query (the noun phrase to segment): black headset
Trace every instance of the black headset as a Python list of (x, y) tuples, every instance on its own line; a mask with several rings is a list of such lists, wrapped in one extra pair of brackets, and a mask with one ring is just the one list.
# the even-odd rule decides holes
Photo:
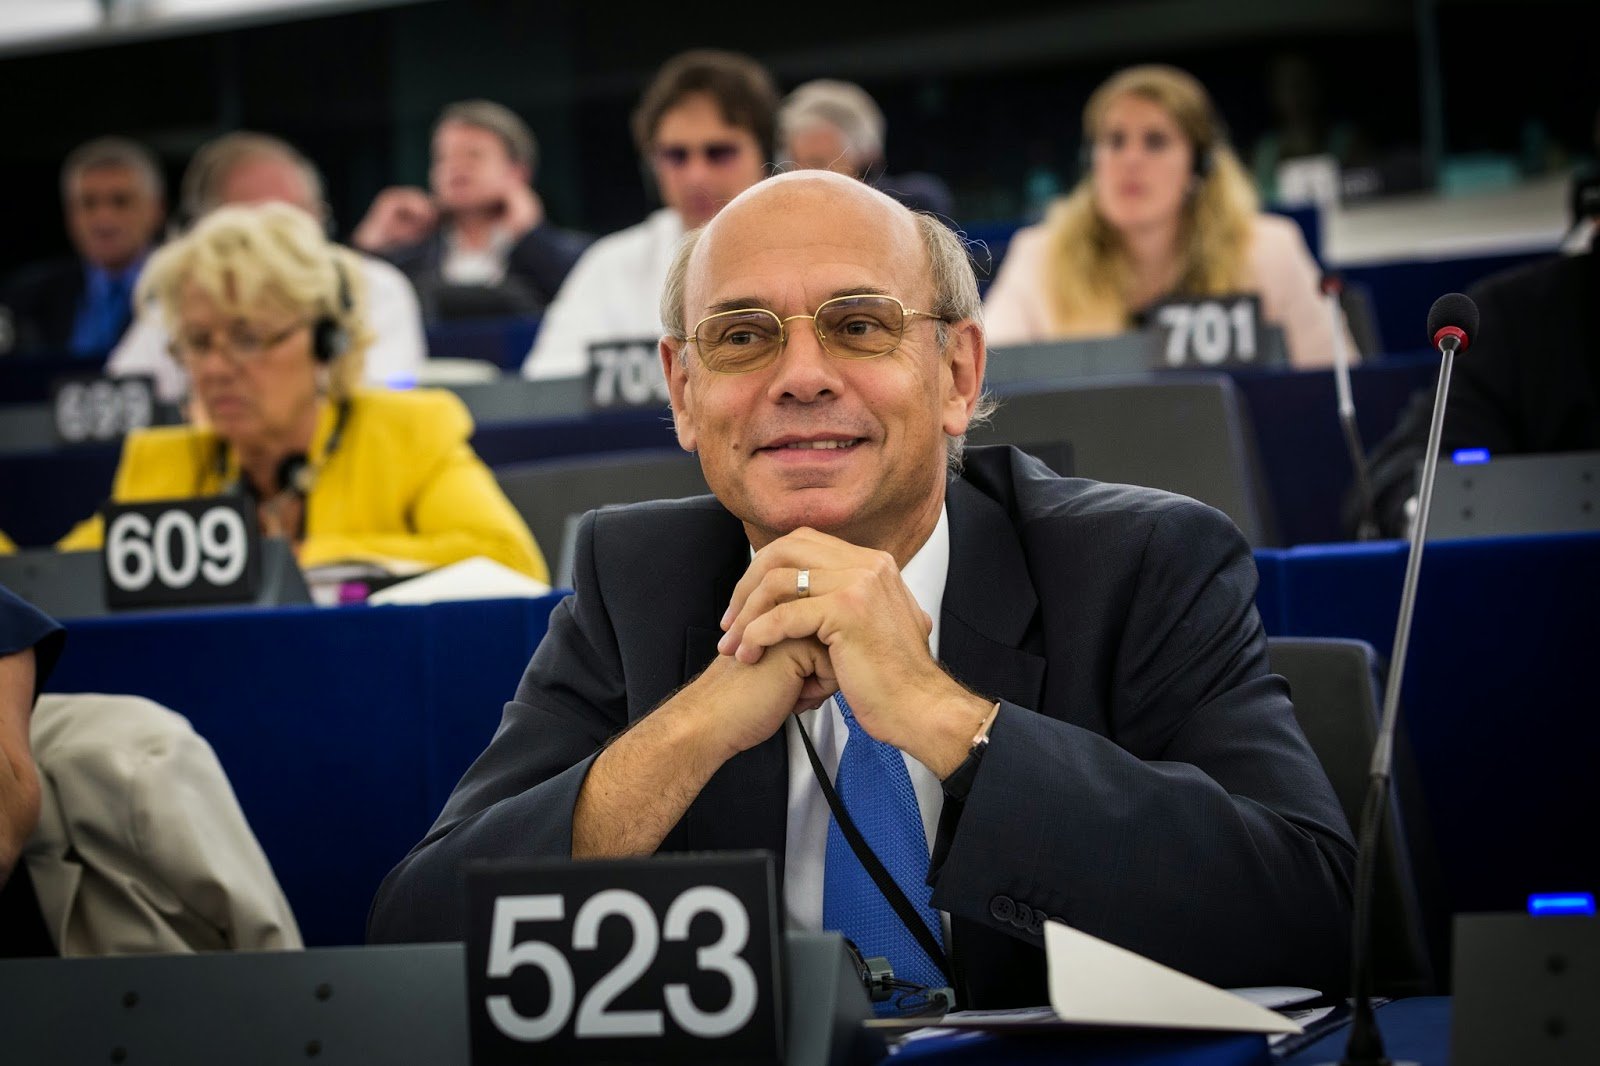
[(340, 262), (335, 258), (332, 263), (338, 282), (339, 316), (323, 315), (312, 324), (312, 355), (320, 363), (326, 365), (349, 350), (351, 343), (350, 331), (342, 324), (342, 319), (349, 314), (353, 307), (353, 300), (347, 276)]

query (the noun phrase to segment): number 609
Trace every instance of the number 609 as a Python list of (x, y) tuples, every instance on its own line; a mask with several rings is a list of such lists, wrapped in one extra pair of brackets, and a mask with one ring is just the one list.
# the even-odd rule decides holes
[(244, 571), (248, 554), (246, 530), (238, 512), (225, 507), (212, 507), (197, 520), (188, 512), (173, 509), (159, 514), (154, 521), (137, 512), (123, 512), (112, 521), (105, 546), (107, 569), (112, 581), (123, 591), (136, 592), (148, 587), (155, 578), (168, 589), (190, 588), (201, 575), (211, 585), (224, 586), (236, 581)]

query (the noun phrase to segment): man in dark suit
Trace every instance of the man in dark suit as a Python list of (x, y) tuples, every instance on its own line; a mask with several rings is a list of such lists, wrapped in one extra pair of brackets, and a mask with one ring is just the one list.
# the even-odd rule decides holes
[[(840, 930), (920, 984), (950, 982), (968, 1006), (1012, 1006), (1046, 1001), (1042, 924), (1052, 917), (1219, 984), (1309, 983), (1331, 988), (1344, 964), (1353, 847), (1336, 799), (1294, 719), (1284, 681), (1268, 673), (1251, 557), (1239, 532), (1217, 511), (1169, 493), (1064, 479), (1013, 449), (974, 449), (957, 475), (963, 433), (982, 408), (984, 347), (975, 281), (960, 240), (938, 222), (840, 175), (805, 171), (768, 180), (741, 194), (680, 251), (665, 285), (661, 350), (680, 444), (698, 452), (714, 497), (604, 509), (580, 527), (574, 595), (560, 604), (492, 743), (463, 779), (433, 829), (380, 888), (369, 931), (375, 940), (460, 938), (463, 928), (462, 867), (473, 858), (647, 855), (659, 851), (766, 848), (778, 855), (789, 924)], [(846, 808), (923, 927), (899, 921), (848, 846), (811, 773), (808, 737)]]
[[(1439, 450), (1446, 459), (1459, 448), (1485, 448), (1493, 455), (1600, 450), (1600, 336), (1588, 319), (1600, 296), (1600, 253), (1593, 249), (1578, 256), (1561, 256), (1501, 273), (1479, 283), (1470, 293), (1480, 310), (1480, 328), (1468, 351), (1455, 364)], [(1435, 393), (1431, 387), (1416, 394), (1396, 429), (1374, 451), (1370, 461), (1376, 519), (1384, 534), (1401, 537), (1408, 531), (1416, 493), (1417, 470), (1426, 448)], [(1355, 516), (1354, 504), (1347, 506), (1347, 517)]]
[(154, 159), (144, 148), (123, 138), (104, 137), (75, 148), (62, 167), (62, 192), (67, 228), (78, 258), (53, 261), (21, 271), (0, 294), (0, 305), (10, 312), (17, 351), (102, 357), (116, 344), (132, 319), (132, 297), (140, 271), (164, 220), (163, 179)]

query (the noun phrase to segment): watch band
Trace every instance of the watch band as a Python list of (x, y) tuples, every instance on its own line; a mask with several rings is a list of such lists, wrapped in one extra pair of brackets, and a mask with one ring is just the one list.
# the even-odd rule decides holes
[(997, 700), (983, 721), (974, 737), (967, 756), (959, 766), (942, 782), (942, 788), (947, 798), (963, 802), (969, 794), (979, 768), (982, 757), (990, 741), (990, 734), (1000, 708), (1000, 704)]

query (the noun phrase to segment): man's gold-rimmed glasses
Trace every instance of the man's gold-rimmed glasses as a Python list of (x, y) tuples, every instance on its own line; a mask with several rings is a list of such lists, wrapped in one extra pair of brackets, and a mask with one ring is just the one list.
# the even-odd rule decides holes
[(241, 365), (255, 361), (265, 352), (280, 345), (296, 332), (310, 325), (302, 319), (276, 331), (264, 332), (242, 321), (222, 330), (185, 332), (181, 329), (170, 345), (171, 354), (181, 363), (188, 365), (197, 364), (214, 352), (222, 351), (234, 365)]
[(820, 345), (829, 354), (840, 359), (863, 360), (890, 354), (899, 348), (909, 319), (917, 317), (940, 319), (936, 314), (905, 307), (900, 300), (883, 294), (844, 295), (824, 301), (813, 313), (781, 318), (769, 309), (745, 308), (712, 314), (698, 322), (690, 339), (697, 346), (702, 364), (716, 373), (739, 374), (759, 370), (775, 362), (787, 343), (787, 323), (799, 319), (811, 319)]

